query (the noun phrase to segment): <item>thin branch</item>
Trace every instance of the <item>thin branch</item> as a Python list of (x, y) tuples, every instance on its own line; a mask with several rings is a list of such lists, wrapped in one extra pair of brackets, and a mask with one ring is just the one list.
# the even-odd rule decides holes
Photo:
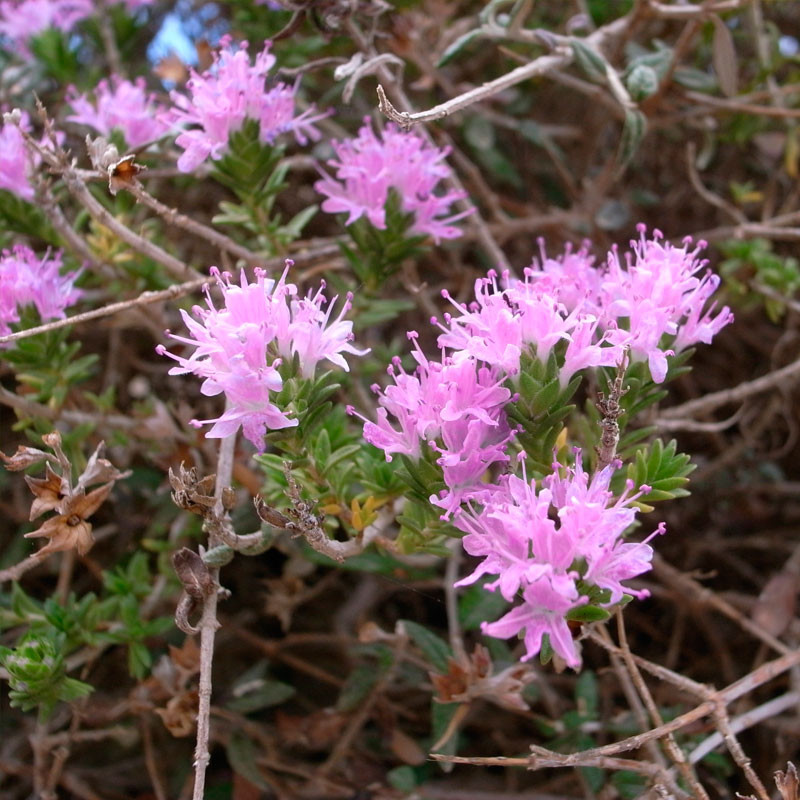
[[(622, 658), (635, 685), (639, 694), (647, 709), (653, 724), (658, 725), (663, 725), (663, 719), (656, 703), (642, 677), (628, 644), (622, 612), (618, 610), (616, 615), (618, 633), (622, 654)], [(708, 800), (708, 794), (700, 783), (685, 755), (675, 740), (672, 733), (665, 735), (663, 745), (667, 753), (678, 768), (683, 778), (691, 789), (694, 797), (703, 800)]]
[(22, 561), (12, 566), (0, 571), (0, 583), (7, 581), (16, 581), (28, 571), (36, 566), (46, 559), (47, 554), (41, 556), (41, 551), (36, 551)]
[[(122, 223), (91, 194), (80, 172), (72, 163), (67, 152), (57, 145), (55, 137), (51, 135), (47, 146), (43, 146), (21, 127), (17, 125), (28, 146), (48, 164), (53, 172), (61, 176), (69, 192), (89, 213), (97, 221), (138, 252), (162, 265), (174, 277), (181, 279), (200, 276), (197, 271), (145, 238), (135, 233)], [(38, 103), (38, 109), (46, 131), (52, 133), (52, 126), (42, 105)]]
[[(133, 307), (174, 300), (200, 288), (211, 280), (207, 277), (199, 277), (160, 291), (146, 291), (132, 299), (110, 304), (91, 311), (47, 323), (0, 337), (0, 345), (46, 332), (115, 314)], [(296, 268), (339, 254), (338, 244), (332, 243), (304, 253), (300, 252), (290, 256)], [(261, 260), (260, 263), (265, 270), (280, 269), (284, 264), (286, 259), (281, 256)]]
[(686, 98), (696, 104), (727, 111), (734, 113), (742, 113), (765, 117), (774, 117), (795, 119), (800, 117), (800, 109), (760, 105), (740, 101), (735, 98), (720, 98), (688, 90), (685, 94)]
[(766, 374), (752, 381), (742, 383), (734, 387), (705, 395), (682, 404), (666, 409), (661, 413), (660, 417), (667, 420), (690, 418), (712, 411), (726, 404), (739, 402), (753, 396), (777, 387), (781, 387), (800, 379), (800, 358), (782, 368)]
[[(218, 591), (211, 591), (205, 598), (199, 627), (201, 632), (200, 653), (200, 670), (198, 692), (197, 736), (195, 754), (195, 777), (192, 800), (203, 800), (206, 771), (210, 759), (209, 746), (210, 722), (210, 703), (212, 692), (212, 671), (215, 635), (219, 625), (217, 618), (217, 609)], [(235, 449), (236, 433), (221, 440), (217, 465), (214, 514), (218, 518), (223, 518), (228, 514), (223, 504), (223, 493), (229, 487), (232, 477)], [(209, 531), (209, 548), (213, 548), (222, 543), (213, 531)], [(209, 572), (214, 584), (218, 587), (219, 568), (210, 568)]]
[(718, 2), (706, 2), (701, 5), (679, 4), (674, 5), (648, 0), (645, 7), (651, 15), (664, 18), (681, 20), (701, 18), (705, 18), (712, 14), (717, 14), (739, 9), (748, 5), (751, 0), (718, 0)]
[[(424, 111), (413, 113), (398, 110), (388, 99), (383, 86), (379, 84), (377, 88), (380, 111), (390, 119), (405, 128), (443, 118), (483, 100), (487, 99), (521, 82), (568, 66), (573, 60), (572, 50), (564, 46), (554, 53), (540, 56), (529, 63), (516, 68), (500, 77), (469, 90), (445, 102)], [(617, 19), (589, 35), (584, 41), (587, 46), (599, 48), (608, 40), (617, 36), (627, 29), (630, 21), (630, 14)]]
[(394, 648), (392, 663), (375, 683), (367, 697), (349, 721), (347, 728), (343, 731), (325, 762), (316, 770), (316, 774), (326, 777), (342, 759), (358, 733), (363, 727), (377, 701), (394, 679), (398, 667), (402, 661), (404, 653), (408, 645), (408, 637), (398, 637)]
[(703, 183), (699, 175), (695, 164), (696, 148), (694, 142), (688, 142), (686, 148), (686, 159), (689, 178), (693, 187), (700, 197), (710, 204), (718, 208), (731, 218), (738, 224), (745, 224), (747, 220), (746, 216), (737, 208), (723, 198), (708, 189)]
[[(470, 219), (471, 226), (476, 232), (476, 238), (480, 241), (488, 256), (499, 270), (511, 270), (511, 266), (505, 254), (496, 241), (479, 211), (476, 208)], [(459, 177), (452, 171), (446, 180), (454, 190), (464, 197), (456, 203), (457, 208), (464, 210), (472, 207), (466, 199), (468, 195)], [(348, 28), (361, 50), (373, 56), (378, 55), (369, 44), (360, 29), (350, 21)], [(376, 71), (379, 79), (389, 85), (395, 80), (387, 66), (380, 63)], [(411, 106), (401, 86), (392, 86), (395, 97), (406, 106)], [(424, 131), (423, 136), (429, 143), (433, 144), (432, 139), (428, 133)], [(378, 89), (379, 97), (386, 94), (379, 83)]]
[(95, 14), (108, 65), (110, 72), (125, 78), (125, 73), (120, 53), (117, 44), (109, 9), (110, 3), (108, 0), (95, 0), (94, 4), (95, 8)]
[[(794, 650), (757, 668), (746, 676), (718, 691), (697, 684), (705, 695), (713, 699), (706, 700), (687, 712), (653, 729), (616, 742), (604, 745), (579, 753), (560, 756), (564, 759), (558, 766), (572, 766), (582, 762), (583, 757), (611, 756), (641, 748), (644, 744), (680, 730), (714, 713), (720, 703), (727, 705), (800, 664), (800, 650)], [(455, 763), (481, 764), (499, 766), (527, 767), (531, 765), (531, 758), (519, 758), (493, 757), (468, 759), (441, 755), (430, 755), (434, 760)], [(613, 652), (621, 653), (620, 649), (609, 645), (593, 635), (592, 639)], [(653, 668), (658, 666), (635, 656), (638, 666)], [(672, 673), (683, 682), (689, 680)], [(672, 671), (657, 668), (666, 672)]]
[[(800, 704), (800, 692), (792, 691), (781, 695), (743, 713), (730, 721), (729, 725), (731, 732), (738, 733), (748, 729), (759, 723), (777, 716), (783, 712), (797, 708)], [(725, 742), (722, 732), (716, 731), (698, 745), (689, 753), (688, 758), (691, 763), (697, 763)]]
[(265, 260), (262, 256), (240, 245), (226, 235), (192, 219), (179, 211), (164, 204), (147, 192), (138, 180), (133, 180), (124, 187), (129, 192), (139, 201), (147, 206), (160, 216), (169, 224), (182, 228), (207, 241), (217, 247), (222, 251), (244, 260), (251, 265), (260, 265)]

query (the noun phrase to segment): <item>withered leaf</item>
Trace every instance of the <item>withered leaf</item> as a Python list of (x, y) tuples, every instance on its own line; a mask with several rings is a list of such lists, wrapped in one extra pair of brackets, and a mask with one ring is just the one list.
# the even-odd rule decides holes
[(775, 783), (781, 795), (782, 800), (799, 800), (800, 796), (800, 783), (795, 765), (791, 762), (787, 762), (787, 767), (785, 772), (779, 770), (775, 772)]
[(54, 471), (48, 462), (46, 466), (45, 478), (34, 478), (30, 476), (25, 476), (25, 480), (35, 497), (31, 507), (29, 519), (34, 520), (43, 513), (58, 508), (64, 496), (69, 490), (69, 486), (65, 484), (60, 475)]
[(188, 548), (184, 547), (172, 554), (172, 564), (183, 586), (184, 592), (194, 599), (202, 599), (211, 595), (216, 591), (216, 585), (207, 566), (200, 555)]
[(161, 718), (165, 726), (175, 738), (188, 736), (194, 731), (196, 723), (198, 698), (196, 690), (187, 690), (171, 698), (163, 709), (154, 710)]
[(113, 486), (112, 481), (86, 494), (81, 490), (61, 499), (56, 508), (61, 513), (45, 521), (40, 528), (35, 531), (25, 534), (25, 538), (37, 538), (46, 537), (51, 540), (38, 552), (43, 554), (74, 549), (81, 555), (85, 555), (93, 545), (92, 526), (87, 520), (107, 498)]
[(53, 458), (49, 454), (36, 448), (19, 445), (16, 452), (11, 456), (7, 456), (0, 450), (0, 458), (3, 462), (5, 467), (8, 471), (20, 471), (45, 459)]

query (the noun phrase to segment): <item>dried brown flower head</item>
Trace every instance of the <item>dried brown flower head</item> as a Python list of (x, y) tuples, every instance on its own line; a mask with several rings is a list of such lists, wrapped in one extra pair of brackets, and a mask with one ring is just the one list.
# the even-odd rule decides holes
[[(20, 446), (13, 457), (0, 455), (7, 468), (13, 471), (21, 470), (44, 459), (46, 463), (44, 478), (24, 477), (34, 496), (29, 517), (32, 521), (48, 511), (55, 511), (56, 515), (49, 518), (36, 530), (25, 534), (25, 538), (46, 538), (50, 540), (39, 551), (40, 555), (73, 549), (84, 556), (93, 544), (92, 525), (88, 520), (106, 500), (115, 482), (129, 474), (120, 472), (107, 460), (100, 457), (104, 445), (100, 442), (74, 486), (71, 479), (72, 464), (62, 449), (60, 433), (55, 431), (42, 437), (45, 445), (53, 450), (55, 455), (30, 447)], [(104, 484), (88, 492), (88, 487), (98, 483)]]

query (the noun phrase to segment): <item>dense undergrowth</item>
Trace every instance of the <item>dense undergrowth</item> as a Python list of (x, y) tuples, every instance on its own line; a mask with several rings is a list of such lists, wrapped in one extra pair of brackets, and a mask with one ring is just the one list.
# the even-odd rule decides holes
[(0, 513), (0, 795), (5, 798), (475, 798), (798, 797), (791, 760), (800, 756), (798, 416), (800, 19), (791, 1), (712, 0), (702, 3), (400, 0), (106, 3), (17, 0), (0, 6), (0, 141)]

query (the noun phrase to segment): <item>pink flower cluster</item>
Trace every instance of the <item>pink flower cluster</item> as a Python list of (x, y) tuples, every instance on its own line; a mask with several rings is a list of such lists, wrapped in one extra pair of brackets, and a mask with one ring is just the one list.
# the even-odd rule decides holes
[(19, 321), (18, 309), (22, 306), (34, 304), (42, 321), (65, 318), (65, 309), (81, 298), (82, 291), (73, 286), (80, 274), (80, 270), (61, 275), (62, 257), (60, 250), (52, 255), (48, 252), (43, 258), (39, 258), (29, 247), (19, 245), (10, 250), (4, 250), (0, 256), (0, 335), (8, 335), (11, 331), (9, 325)]
[[(41, 157), (27, 147), (20, 128), (26, 132), (31, 131), (28, 113), (15, 110), (12, 114), (19, 114), (19, 126), (12, 121), (4, 122), (0, 130), (0, 190), (6, 190), (29, 202), (34, 200), (34, 189), (30, 180), (31, 172), (41, 165)], [(57, 131), (56, 137), (60, 144), (64, 135)], [(47, 148), (49, 142), (44, 139), (40, 143)]]
[(241, 426), (244, 434), (259, 450), (263, 450), (266, 430), (297, 426), (296, 422), (270, 400), (270, 393), (278, 393), (283, 387), (283, 380), (278, 369), (285, 360), (288, 364), (297, 356), (303, 378), (313, 377), (318, 362), (326, 360), (347, 371), (348, 365), (342, 354), (362, 355), (369, 351), (356, 349), (352, 344), (352, 322), (343, 319), (353, 301), (349, 294), (336, 319), (330, 317), (337, 297), (328, 303), (323, 293), (324, 283), (316, 293), (301, 298), (295, 285), (285, 281), (292, 262), (288, 260), (286, 270), (277, 282), (267, 277), (263, 270), (255, 270), (255, 282), (249, 283), (243, 270), (239, 285), (232, 284), (230, 274), (210, 268), (223, 297), (224, 307), (216, 308), (206, 287), (207, 308), (195, 306), (192, 314), (181, 311), (190, 336), (168, 335), (177, 342), (196, 349), (190, 356), (184, 357), (168, 352), (162, 344), (156, 350), (179, 363), (169, 371), (172, 375), (192, 373), (204, 379), (201, 390), (206, 397), (224, 394), (227, 402), (226, 411), (218, 418), (193, 422), (198, 426), (214, 423), (206, 435), (210, 439), (232, 436)]
[(166, 125), (192, 126), (178, 135), (175, 143), (184, 150), (178, 161), (178, 169), (190, 173), (208, 158), (219, 159), (227, 149), (230, 134), (241, 129), (246, 119), (259, 121), (261, 142), (271, 144), (283, 133), (292, 132), (300, 144), (321, 138), (313, 124), (327, 115), (310, 108), (295, 116), (295, 88), (280, 82), (265, 90), (265, 79), (276, 62), (270, 51), (271, 42), (267, 41), (251, 66), (247, 52), (247, 42), (243, 42), (238, 49), (225, 49), (217, 56), (211, 68), (202, 74), (194, 72), (187, 84), (190, 97), (174, 91), (170, 95), (175, 106), (160, 116)]
[[(12, 46), (21, 55), (28, 55), (28, 43), (30, 39), (51, 27), (68, 32), (79, 22), (94, 13), (94, 3), (90, 0), (1, 0), (0, 5), (0, 35), (9, 40)], [(124, 0), (125, 5), (130, 12), (141, 6), (150, 4), (153, 0)]]
[(15, 124), (7, 122), (0, 129), (0, 188), (9, 191), (27, 201), (32, 201), (34, 197), (34, 190), (29, 180), (29, 171), (31, 167), (32, 160), (29, 154), (22, 134)]
[(327, 162), (335, 169), (335, 178), (323, 172), (324, 178), (315, 184), (316, 190), (327, 197), (321, 208), (328, 213), (347, 212), (347, 226), (364, 216), (378, 229), (386, 229), (385, 208), (390, 188), (398, 193), (403, 211), (413, 215), (412, 233), (429, 235), (436, 240), (457, 238), (462, 232), (452, 223), (471, 213), (470, 209), (448, 217), (450, 205), (466, 195), (453, 191), (438, 195), (434, 193), (440, 181), (451, 174), (444, 160), (449, 150), (434, 148), (414, 133), (402, 133), (390, 122), (380, 138), (374, 133), (367, 117), (357, 137), (332, 144), (338, 157)]
[(372, 387), (378, 396), (377, 421), (364, 420), (364, 438), (384, 451), (388, 461), (398, 452), (418, 461), (424, 443), (436, 452), (446, 489), (429, 499), (463, 531), (466, 552), (485, 558), (465, 584), (486, 573), (499, 576), (493, 584), (509, 602), (521, 591), (523, 602), (498, 621), (484, 626), (486, 634), (505, 638), (524, 631), (528, 659), (537, 653), (546, 632), (554, 649), (572, 666), (579, 662), (565, 619), (566, 612), (588, 601), (587, 587), (608, 590), (607, 605), (620, 601), (624, 589), (621, 582), (648, 570), (653, 550), (647, 544), (625, 543), (621, 538), (636, 516), (629, 504), (648, 488), (631, 486), (615, 501), (608, 487), (616, 465), (607, 467), (589, 480), (578, 453), (575, 465), (562, 478), (557, 471), (546, 477), (537, 495), (536, 483), (505, 475), (497, 484), (483, 483), (488, 467), (509, 462), (508, 446), (515, 433), (508, 423), (505, 406), (515, 400), (505, 381), (519, 372), (522, 353), (531, 350), (544, 362), (556, 353), (562, 387), (581, 369), (619, 364), (627, 347), (633, 358), (647, 362), (654, 382), (665, 380), (668, 356), (699, 341), (707, 342), (733, 318), (727, 306), (716, 312), (709, 300), (720, 282), (697, 256), (704, 245), (673, 247), (657, 231), (647, 240), (644, 227), (624, 260), (613, 249), (604, 268), (596, 268), (585, 248), (526, 269), (523, 281), (494, 273), (476, 282), (476, 300), (467, 306), (450, 299), (458, 313), (445, 315), (438, 343), (444, 354), (440, 362), (427, 361), (415, 341), (416, 372), (407, 375), (396, 358), (388, 371), (393, 383), (386, 388)]
[(90, 127), (107, 138), (115, 129), (121, 131), (129, 148), (136, 148), (156, 140), (166, 132), (167, 126), (161, 118), (164, 108), (156, 101), (155, 94), (146, 92), (144, 78), (138, 78), (134, 83), (112, 75), (111, 81), (101, 80), (94, 91), (93, 98), (87, 93), (79, 93), (73, 86), (68, 89), (66, 98), (74, 113), (65, 118), (69, 121)]
[(504, 639), (524, 633), (525, 661), (540, 652), (543, 634), (548, 634), (551, 646), (571, 667), (581, 663), (565, 618), (567, 611), (588, 602), (577, 581), (608, 592), (603, 606), (618, 603), (625, 593), (643, 598), (648, 593), (623, 586), (622, 582), (650, 570), (653, 552), (647, 541), (665, 530), (663, 523), (642, 543), (624, 542), (623, 535), (634, 521), (636, 510), (629, 505), (649, 487), (643, 487), (635, 494), (630, 483), (621, 497), (614, 499), (608, 487), (616, 465), (606, 467), (590, 478), (583, 470), (580, 451), (576, 451), (576, 466), (560, 471), (558, 463), (537, 492), (536, 482), (508, 474), (487, 492), (480, 510), (462, 510), (455, 516), (455, 525), (466, 534), (461, 542), (468, 553), (483, 559), (474, 571), (455, 585), (469, 585), (485, 574), (498, 577), (485, 588), (499, 591), (509, 603), (521, 596), (522, 602), (497, 621), (481, 625), (485, 634)]
[[(403, 370), (398, 357), (387, 371), (395, 383), (383, 390), (376, 384), (372, 388), (378, 397), (377, 423), (364, 419), (364, 439), (385, 451), (387, 460), (392, 460), (392, 453), (401, 453), (419, 459), (423, 442), (439, 454), (437, 460), (449, 491), (430, 500), (445, 510), (448, 517), (465, 501), (479, 495), (482, 489), (481, 476), (493, 463), (507, 463), (506, 446), (513, 435), (504, 410), (512, 394), (503, 384), (504, 377), (499, 369), (482, 365), (472, 358), (453, 359), (443, 356), (441, 361), (428, 361), (416, 342), (417, 335), (412, 331), (408, 336), (415, 343), (414, 357), (419, 365), (411, 376)], [(351, 406), (348, 413), (360, 416)], [(389, 419), (390, 413), (396, 422), (396, 428)]]
[(709, 343), (715, 334), (734, 319), (727, 305), (715, 313), (716, 303), (707, 304), (719, 284), (719, 277), (706, 270), (707, 262), (697, 257), (706, 244), (700, 241), (692, 250), (689, 238), (678, 248), (664, 241), (659, 230), (648, 240), (644, 226), (639, 227), (640, 236), (622, 261), (616, 248), (609, 253), (606, 265), (598, 269), (585, 248), (552, 260), (543, 255), (541, 263), (526, 269), (523, 281), (504, 274), (501, 288), (494, 273), (476, 282), (476, 301), (468, 307), (451, 301), (459, 313), (454, 316), (447, 313), (438, 345), (462, 351), (513, 374), (518, 371), (520, 355), (525, 348), (534, 347), (538, 358), (545, 362), (554, 346), (565, 343), (560, 377), (563, 386), (581, 368), (619, 364), (625, 348), (630, 348), (632, 361), (647, 361), (653, 381), (663, 383), (668, 369), (667, 357), (698, 342)]

